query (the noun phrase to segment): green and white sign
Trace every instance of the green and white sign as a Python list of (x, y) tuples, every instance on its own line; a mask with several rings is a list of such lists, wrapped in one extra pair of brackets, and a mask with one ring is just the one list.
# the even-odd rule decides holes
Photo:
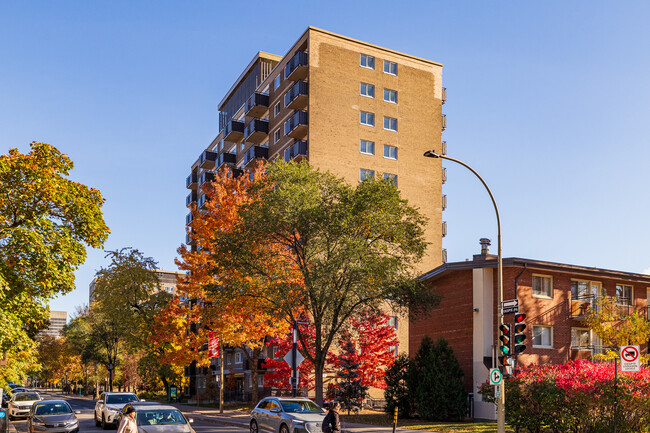
[(502, 374), (500, 370), (496, 368), (494, 368), (490, 370), (490, 383), (493, 385), (500, 385), (502, 381)]

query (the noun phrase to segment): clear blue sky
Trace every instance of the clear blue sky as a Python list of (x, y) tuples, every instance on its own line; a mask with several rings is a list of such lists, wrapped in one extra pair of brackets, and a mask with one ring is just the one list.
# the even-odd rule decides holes
[[(265, 2), (173, 1), (2, 1), (0, 7), (0, 154), (15, 146), (25, 152), (31, 140), (48, 142), (70, 156), (76, 165), (71, 178), (101, 190), (105, 197), (104, 215), (112, 232), (105, 248), (111, 250), (131, 245), (157, 260), (162, 269), (175, 270), (176, 248), (185, 240), (185, 179), (194, 160), (218, 133), (217, 103), (258, 50), (283, 55), (309, 25), (443, 63), (443, 85), (448, 88), (446, 141), (449, 155), (469, 163), (487, 180), (499, 204), (502, 219), (504, 255), (635, 272), (650, 269), (648, 219), (650, 203), (646, 195), (650, 182), (648, 130), (650, 118), (650, 1), (556, 1), (530, 2), (444, 1), (398, 2), (391, 1)], [(479, 237), (496, 238), (496, 223), (489, 199), (481, 184), (465, 169), (447, 161), (448, 181), (443, 190), (448, 197), (448, 234), (443, 243), (450, 261), (464, 260), (479, 251)], [(51, 302), (52, 309), (73, 312), (76, 306), (87, 302), (88, 286), (96, 270), (107, 264), (103, 251), (90, 250), (87, 262), (77, 271), (77, 291)]]

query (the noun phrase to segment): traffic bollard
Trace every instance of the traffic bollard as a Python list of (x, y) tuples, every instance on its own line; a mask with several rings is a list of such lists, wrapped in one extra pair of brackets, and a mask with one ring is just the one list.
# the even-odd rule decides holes
[(9, 429), (9, 425), (8, 414), (6, 409), (0, 409), (0, 433), (8, 433)]

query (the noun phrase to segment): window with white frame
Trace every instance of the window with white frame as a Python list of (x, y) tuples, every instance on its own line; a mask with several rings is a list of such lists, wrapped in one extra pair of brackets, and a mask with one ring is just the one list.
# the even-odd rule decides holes
[(580, 301), (592, 299), (598, 297), (601, 292), (602, 283), (596, 281), (576, 280), (571, 280), (571, 294), (572, 300), (576, 301)]
[(533, 297), (539, 297), (552, 298), (553, 296), (552, 277), (545, 275), (537, 275), (533, 274), (532, 279), (532, 293)]
[(279, 89), (279, 88), (281, 84), (282, 76), (281, 78), (282, 73), (275, 78), (274, 85), (275, 90)]
[(575, 350), (591, 350), (591, 342), (590, 333), (589, 329), (583, 328), (571, 328), (571, 348)]
[(383, 174), (383, 178), (389, 180), (397, 189), (397, 174), (385, 173)]
[(375, 86), (371, 84), (365, 83), (361, 82), (363, 83), (360, 83), (360, 94), (367, 97), (374, 98), (375, 94)]
[(392, 75), (397, 75), (397, 63), (386, 60), (384, 60), (384, 73), (386, 73)]
[(384, 101), (397, 104), (397, 91), (389, 89), (384, 89)]
[(532, 325), (532, 341), (533, 347), (544, 348), (552, 348), (553, 344), (553, 330), (552, 326), (544, 325)]
[(364, 54), (360, 54), (360, 66), (364, 67), (365, 68), (374, 69), (375, 62), (375, 58), (372, 56)]
[(361, 124), (374, 127), (375, 123), (375, 118), (374, 113), (362, 111), (360, 113), (360, 120)]
[(383, 154), (384, 158), (396, 160), (397, 158), (397, 148), (396, 146), (388, 145), (385, 144), (383, 148)]
[(242, 362), (242, 353), (240, 352), (236, 352), (235, 355), (235, 364), (241, 364)]
[(360, 180), (362, 181), (367, 178), (374, 178), (375, 174), (374, 170), (366, 169), (360, 169)]
[(632, 306), (633, 294), (633, 285), (616, 284), (616, 301), (618, 305), (628, 306)]
[(277, 143), (280, 139), (281, 135), (281, 131), (282, 130), (278, 129), (274, 132), (274, 143)]
[(274, 107), (274, 116), (278, 116), (280, 112), (281, 108), (281, 104), (279, 103), (277, 103)]
[(393, 131), (397, 131), (397, 119), (392, 117), (384, 116), (384, 129), (387, 130)]
[(360, 140), (360, 152), (364, 154), (373, 155), (375, 154), (375, 143), (371, 141), (364, 140)]
[(392, 327), (396, 330), (398, 329), (398, 316), (390, 316), (389, 320), (387, 324)]

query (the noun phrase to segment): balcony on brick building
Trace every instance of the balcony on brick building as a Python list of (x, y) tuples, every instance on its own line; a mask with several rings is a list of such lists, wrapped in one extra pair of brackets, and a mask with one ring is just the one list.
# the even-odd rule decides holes
[(232, 153), (228, 153), (226, 152), (218, 155), (216, 162), (216, 168), (218, 169), (222, 167), (224, 165), (235, 165), (236, 163), (236, 155)]
[(257, 146), (251, 146), (246, 152), (244, 156), (244, 166), (246, 166), (252, 161), (256, 159), (268, 159), (269, 154), (269, 150), (267, 147)]
[(186, 200), (186, 206), (190, 206), (190, 204), (197, 201), (197, 193), (194, 191), (191, 192), (191, 193), (187, 195)]
[(308, 148), (308, 141), (294, 141), (294, 143), (286, 149), (285, 148), (284, 157), (285, 161), (287, 162), (294, 159), (297, 163), (307, 156)]
[(186, 188), (189, 189), (196, 190), (198, 187), (198, 178), (197, 174), (193, 172), (186, 179)]
[(304, 81), (298, 81), (286, 92), (284, 99), (284, 103), (285, 107), (296, 110), (302, 110), (307, 108), (308, 102), (308, 83)]
[(246, 125), (244, 133), (245, 141), (254, 143), (259, 144), (267, 140), (268, 136), (269, 128), (269, 122), (265, 120), (258, 119), (254, 119)]
[(204, 151), (203, 151), (199, 157), (199, 167), (202, 169), (213, 169), (215, 166), (215, 162), (217, 155), (216, 153), (211, 151), (206, 150)]
[(244, 132), (245, 126), (244, 122), (233, 120), (229, 120), (224, 128), (223, 134), (224, 140), (237, 143), (241, 141), (244, 137)]
[(297, 111), (284, 123), (284, 131), (286, 136), (297, 139), (301, 139), (305, 137), (307, 133), (308, 129), (308, 113), (305, 111)]
[(285, 67), (285, 78), (293, 81), (302, 80), (306, 78), (308, 74), (308, 54), (303, 51), (299, 51), (288, 61)]
[(199, 187), (203, 185), (205, 182), (214, 180), (215, 174), (214, 172), (204, 172), (199, 176), (199, 180), (198, 183)]
[(246, 102), (245, 109), (245, 115), (250, 117), (261, 118), (267, 114), (269, 106), (269, 95), (265, 93), (261, 93), (255, 92), (249, 98)]

